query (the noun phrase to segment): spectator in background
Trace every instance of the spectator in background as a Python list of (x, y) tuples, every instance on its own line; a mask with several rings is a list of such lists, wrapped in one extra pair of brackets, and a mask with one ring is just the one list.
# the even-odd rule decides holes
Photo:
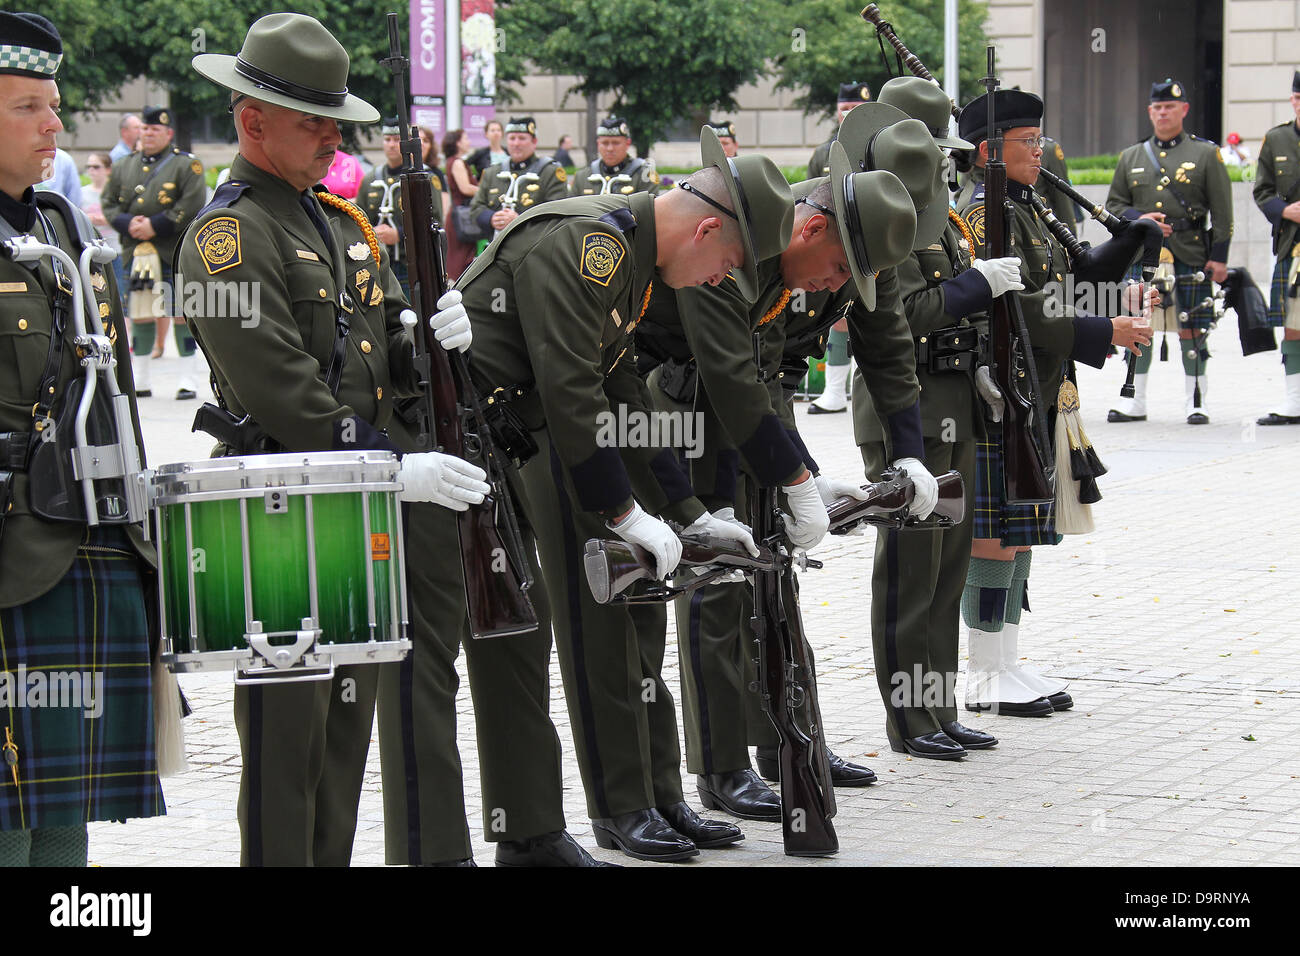
[(119, 143), (112, 148), (110, 155), (112, 162), (116, 162), (122, 158), (132, 153), (137, 147), (142, 128), (142, 122), (136, 114), (125, 114), (119, 122)]
[(125, 294), (127, 279), (121, 257), (121, 241), (116, 231), (102, 214), (101, 195), (108, 178), (112, 163), (111, 154), (107, 152), (91, 152), (84, 167), (91, 183), (81, 188), (81, 207), (96, 228), (99, 234), (111, 247), (118, 257), (113, 264), (119, 290), (125, 307)]
[(35, 185), (34, 189), (59, 192), (76, 206), (82, 205), (81, 182), (76, 163), (65, 150), (58, 148), (52, 168), (45, 170), (45, 179)]
[(443, 169), (439, 165), (440, 154), (437, 142), (432, 131), (426, 127), (417, 127), (421, 141), (422, 157), (425, 166), (432, 172), (438, 185), (444, 196), (448, 193), (448, 187), (447, 178)]
[(555, 160), (562, 166), (569, 168), (573, 168), (575, 164), (570, 155), (569, 151), (574, 145), (572, 136), (568, 134), (563, 134), (560, 138), (557, 149), (554, 155)]
[(468, 205), (477, 189), (477, 179), (472, 176), (465, 156), (472, 150), (468, 133), (463, 129), (453, 129), (443, 137), (442, 147), (446, 160), (446, 171), (449, 188), (444, 195), (449, 197), (450, 210), (444, 220), (448, 239), (447, 270), (449, 279), (454, 280), (459, 278), (474, 257), (476, 244), (460, 240), (456, 230), (454, 208)]
[(1227, 137), (1226, 144), (1222, 151), (1223, 160), (1225, 165), (1242, 167), (1243, 169), (1249, 167), (1251, 163), (1251, 155), (1248, 147), (1242, 144), (1240, 135), (1235, 132), (1230, 132)]
[(322, 182), (331, 192), (349, 200), (355, 200), (362, 182), (363, 170), (359, 160), (347, 153), (337, 150), (327, 173)]
[(478, 149), (467, 157), (466, 161), (473, 170), (476, 177), (481, 176), (485, 170), (491, 166), (508, 162), (509, 155), (502, 144), (504, 136), (504, 127), (500, 121), (495, 119), (488, 122), (484, 129), (490, 145)]

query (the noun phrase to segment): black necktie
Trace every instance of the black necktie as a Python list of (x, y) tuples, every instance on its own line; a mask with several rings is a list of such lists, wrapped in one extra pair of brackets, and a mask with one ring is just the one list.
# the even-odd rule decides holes
[(327, 250), (332, 254), (333, 246), (329, 229), (320, 213), (316, 204), (309, 193), (304, 193), (300, 198), (300, 202), (323, 241)]

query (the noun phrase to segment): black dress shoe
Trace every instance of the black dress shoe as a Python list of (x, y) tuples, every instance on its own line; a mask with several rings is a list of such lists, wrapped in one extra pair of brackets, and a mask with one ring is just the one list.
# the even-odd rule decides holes
[(152, 393), (151, 389), (146, 389), (140, 390), (138, 389), (135, 394), (137, 398), (151, 397)]
[(722, 811), (738, 818), (768, 822), (781, 822), (781, 806), (779, 796), (762, 781), (751, 768), (729, 772), (697, 775), (697, 792), (702, 805), (705, 809)]
[(1025, 717), (1046, 717), (1051, 715), (1055, 709), (1047, 698), (1039, 698), (1032, 701), (1021, 703), (1002, 702), (994, 704), (966, 704), (965, 709), (972, 712), (993, 712), (999, 715)]
[(703, 819), (698, 815), (684, 802), (657, 808), (665, 820), (680, 834), (688, 838), (699, 848), (714, 848), (734, 844), (744, 839), (744, 834), (736, 825), (727, 822)]
[[(876, 775), (867, 767), (847, 762), (828, 750), (827, 755), (830, 766), (832, 786), (845, 787), (865, 786), (877, 781)], [(760, 773), (765, 780), (779, 781), (779, 760), (777, 748), (760, 747), (756, 749), (756, 762)]]
[(650, 808), (633, 811), (610, 818), (594, 819), (592, 823), (597, 846), (607, 849), (617, 849), (634, 858), (662, 862), (672, 862), (698, 856), (699, 850), (691, 840), (676, 831), (656, 809)]
[(1209, 419), (1206, 414), (1199, 412), (1194, 412), (1187, 416), (1187, 424), (1192, 425), (1204, 425), (1209, 423)]
[(985, 749), (997, 746), (998, 740), (993, 735), (966, 727), (956, 721), (941, 724), (943, 732), (950, 738), (968, 750), (975, 749)]
[(962, 759), (967, 753), (963, 746), (942, 731), (907, 738), (894, 738), (891, 734), (890, 739), (891, 750), (901, 753), (905, 752), (915, 757), (931, 759), (950, 760)]
[(1051, 695), (1046, 698), (1055, 711), (1064, 711), (1072, 708), (1074, 703), (1071, 696), (1067, 692), (1064, 691)]
[(834, 409), (827, 409), (813, 403), (809, 405), (808, 414), (812, 415), (827, 414), (833, 414), (842, 413), (847, 411), (847, 404), (844, 408)]
[(564, 830), (558, 830), (522, 840), (498, 842), (495, 853), (495, 865), (499, 867), (608, 867), (617, 865), (595, 859)]
[(182, 388), (177, 391), (176, 396), (176, 400), (191, 400), (197, 398), (197, 394), (194, 390)]
[(1111, 423), (1117, 423), (1141, 421), (1147, 421), (1147, 415), (1131, 416), (1114, 409), (1110, 409), (1107, 415), (1107, 421)]
[(422, 866), (434, 868), (445, 867), (478, 867), (473, 858), (466, 858), (464, 859), (450, 860), (437, 862), (428, 864), (422, 864)]
[(1269, 414), (1256, 420), (1257, 425), (1266, 426), (1300, 425), (1300, 416), (1289, 416), (1271, 412)]

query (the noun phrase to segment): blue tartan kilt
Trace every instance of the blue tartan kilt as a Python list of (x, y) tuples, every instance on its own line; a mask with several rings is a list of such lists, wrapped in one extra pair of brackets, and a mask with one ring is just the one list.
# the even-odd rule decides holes
[[(1174, 297), (1179, 311), (1191, 311), (1206, 299), (1213, 296), (1213, 281), (1207, 277), (1203, 282), (1196, 282), (1191, 276), (1202, 269), (1188, 265), (1176, 258), (1174, 262), (1175, 284)], [(1201, 331), (1208, 330), (1214, 321), (1213, 308), (1208, 308), (1191, 315), (1188, 321), (1179, 323), (1179, 328), (1194, 329)], [(1139, 263), (1130, 267), (1127, 278), (1134, 281), (1141, 280), (1141, 268)]]
[(1289, 291), (1289, 285), (1288, 281), (1292, 260), (1290, 256), (1278, 257), (1271, 278), (1268, 317), (1269, 325), (1274, 328), (1285, 328), (1287, 305), (1287, 295)]
[(15, 751), (8, 747), (0, 767), (0, 831), (71, 825), (160, 815), (166, 813), (156, 768), (149, 631), (144, 595), (142, 563), (121, 527), (89, 528), (70, 570), (49, 592), (26, 604), (0, 610), (0, 745), (16, 745), (16, 765), (9, 762)]
[(978, 441), (976, 467), (973, 524), (973, 536), (977, 539), (999, 539), (1004, 547), (1058, 544), (1062, 537), (1055, 530), (1054, 506), (1029, 506), (1008, 504), (1005, 499), (1001, 431), (999, 425), (987, 423), (987, 438)]

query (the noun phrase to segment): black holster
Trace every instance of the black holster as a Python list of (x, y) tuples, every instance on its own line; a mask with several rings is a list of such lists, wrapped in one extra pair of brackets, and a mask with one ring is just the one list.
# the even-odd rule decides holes
[(662, 363), (658, 384), (659, 388), (668, 398), (680, 404), (693, 404), (696, 394), (698, 374), (694, 358), (680, 360), (670, 357)]
[(497, 450), (520, 467), (538, 453), (538, 445), (518, 414), (510, 406), (510, 402), (503, 397), (505, 390), (498, 390), (494, 395), (481, 401), (484, 418)]
[(232, 455), (266, 454), (283, 452), (284, 448), (258, 425), (249, 414), (240, 419), (228, 410), (211, 403), (204, 403), (196, 413), (191, 432), (203, 431), (225, 445)]

